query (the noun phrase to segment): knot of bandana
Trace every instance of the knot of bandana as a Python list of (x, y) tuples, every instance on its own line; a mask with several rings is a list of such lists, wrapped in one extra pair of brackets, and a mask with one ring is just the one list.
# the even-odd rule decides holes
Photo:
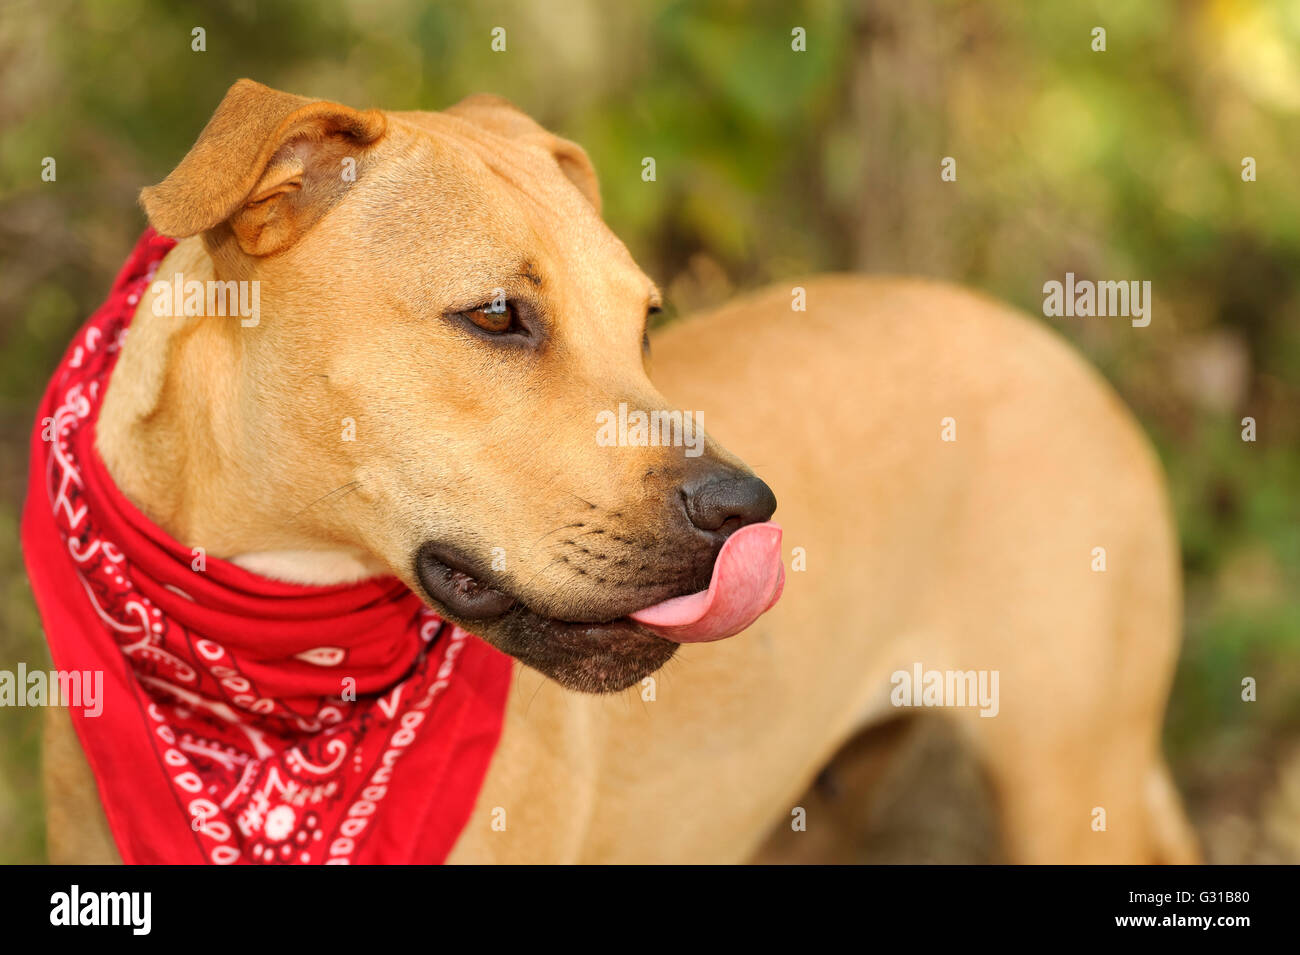
[(97, 714), (64, 699), (95, 778), (114, 838), (125, 861), (136, 863), (406, 863), (444, 861), (470, 815), (500, 733), (510, 675), (510, 659), (432, 612), (399, 581), (390, 577), (341, 586), (310, 587), (272, 581), (180, 545), (141, 513), (116, 488), (94, 449), (94, 422), (133, 313), (173, 241), (146, 231), (103, 304), (80, 331), (55, 373), (37, 416), (22, 534), (25, 558), (56, 669), (62, 674), (103, 672), (103, 698)]

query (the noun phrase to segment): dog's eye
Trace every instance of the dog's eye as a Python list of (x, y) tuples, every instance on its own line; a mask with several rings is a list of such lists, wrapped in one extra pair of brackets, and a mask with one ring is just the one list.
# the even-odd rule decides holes
[(495, 335), (501, 335), (522, 331), (514, 303), (507, 302), (503, 304), (493, 303), (460, 313), (471, 323), (483, 331)]
[(660, 305), (654, 304), (647, 305), (646, 316), (646, 328), (644, 332), (641, 345), (643, 354), (648, 357), (650, 353), (649, 323), (653, 317), (662, 313), (663, 309)]

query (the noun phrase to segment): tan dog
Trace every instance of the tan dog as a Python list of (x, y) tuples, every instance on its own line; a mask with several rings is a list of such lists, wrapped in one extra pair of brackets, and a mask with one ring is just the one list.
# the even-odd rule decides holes
[[(584, 153), (496, 98), (473, 97), (443, 113), (361, 112), (239, 81), (174, 173), (142, 195), (152, 225), (182, 237), (158, 276), (261, 280), (261, 324), (155, 317), (144, 299), (100, 413), (98, 448), (120, 489), (177, 539), (271, 576), (318, 583), (394, 573), (444, 614), (520, 660), (500, 746), (452, 862), (746, 861), (842, 742), (891, 712), (891, 674), (915, 668), (999, 671), (995, 717), (950, 708), (995, 784), (1009, 858), (1029, 862), (1190, 860), (1196, 854), (1159, 751), (1159, 730), (1180, 634), (1177, 552), (1158, 465), (1138, 429), (1106, 384), (1055, 336), (1001, 305), (941, 284), (855, 277), (807, 280), (807, 312), (792, 311), (790, 288), (774, 289), (655, 334), (648, 367), (642, 338), (659, 293), (600, 218), (597, 179)], [(722, 536), (738, 525), (765, 519), (775, 502), (740, 460), (752, 461), (781, 501), (777, 518), (808, 569), (790, 573), (782, 601), (738, 638), (679, 647), (626, 620), (629, 611), (706, 585)], [(46, 765), (52, 859), (91, 862), (116, 857), (70, 724), (61, 712), (49, 722)], [(737, 458), (711, 440), (697, 459), (677, 447), (601, 447), (595, 417), (623, 403), (642, 409), (699, 409)], [(663, 667), (652, 703), (627, 690)], [(359, 439), (340, 444), (341, 419), (355, 419)], [(509, 554), (508, 571), (489, 570), (492, 547)], [(486, 308), (500, 288), (510, 303), (505, 314)], [(508, 811), (506, 832), (489, 825), (494, 807)], [(1108, 570), (1093, 571), (1093, 548), (1106, 548)]]

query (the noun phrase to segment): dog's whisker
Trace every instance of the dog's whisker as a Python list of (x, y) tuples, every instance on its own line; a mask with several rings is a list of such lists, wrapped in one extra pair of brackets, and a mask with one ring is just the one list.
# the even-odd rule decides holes
[(575, 539), (579, 537), (593, 535), (602, 535), (607, 533), (607, 528), (594, 528), (594, 529), (582, 532), (578, 534), (574, 535)]
[(544, 534), (532, 543), (534, 547), (543, 540), (552, 535), (564, 530), (578, 528), (586, 525), (582, 523), (573, 523), (560, 526)]
[(530, 710), (533, 703), (540, 692), (546, 681), (538, 681), (538, 685), (525, 707), (524, 716), (526, 718)]
[(311, 502), (293, 515), (296, 518), (325, 500), (342, 491), (346, 492), (344, 496), (357, 488), (360, 484), (360, 480), (354, 480), (335, 489), (319, 497)]

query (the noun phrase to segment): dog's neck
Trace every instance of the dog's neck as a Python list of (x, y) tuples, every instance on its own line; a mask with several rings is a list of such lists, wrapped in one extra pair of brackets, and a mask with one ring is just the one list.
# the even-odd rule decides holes
[[(238, 321), (154, 315), (152, 289), (141, 298), (96, 422), (96, 447), (112, 479), (127, 498), (170, 535), (188, 547), (203, 548), (207, 556), (228, 559), (264, 576), (306, 584), (343, 583), (385, 573), (374, 560), (287, 529), (275, 489), (250, 472), (242, 456), (249, 448), (239, 414), (238, 385), (241, 342)], [(214, 278), (214, 268), (200, 238), (180, 241), (158, 269), (158, 279), (169, 282), (175, 272), (202, 283)]]

